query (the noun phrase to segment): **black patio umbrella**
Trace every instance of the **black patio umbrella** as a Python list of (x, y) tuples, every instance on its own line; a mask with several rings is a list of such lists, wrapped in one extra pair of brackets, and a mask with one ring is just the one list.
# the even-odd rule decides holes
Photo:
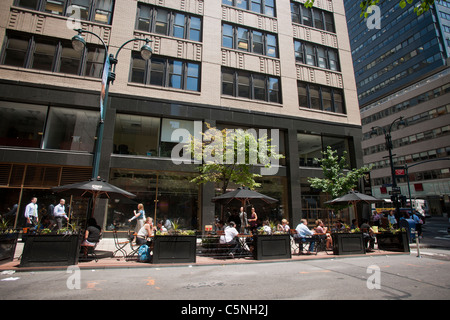
[(255, 191), (249, 189), (245, 187), (240, 187), (235, 190), (212, 198), (212, 202), (215, 202), (223, 204), (229, 204), (231, 201), (236, 200), (241, 201), (244, 208), (246, 203), (258, 202), (262, 202), (267, 204), (271, 204), (279, 201), (278, 200), (265, 195)]
[[(134, 198), (135, 195), (109, 183), (99, 178), (95, 179), (91, 179), (88, 181), (65, 185), (52, 188), (52, 191), (57, 192), (65, 192), (69, 193), (73, 195), (84, 196), (91, 196), (93, 201), (92, 208), (95, 208), (96, 199), (99, 198), (117, 199), (130, 198)], [(92, 218), (92, 211), (90, 215)]]
[(381, 202), (385, 201), (383, 199), (379, 199), (369, 195), (363, 194), (357, 191), (351, 191), (347, 194), (329, 201), (325, 202), (325, 204), (352, 204), (355, 209), (355, 215), (357, 218), (357, 209), (356, 204), (360, 202), (364, 202), (369, 204), (374, 203)]

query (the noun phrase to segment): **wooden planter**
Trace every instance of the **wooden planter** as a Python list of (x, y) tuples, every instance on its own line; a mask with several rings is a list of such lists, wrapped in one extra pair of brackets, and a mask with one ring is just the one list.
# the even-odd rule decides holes
[(406, 252), (410, 252), (410, 250), (407, 232), (400, 232), (395, 234), (386, 232), (387, 233), (380, 233), (376, 235), (377, 239), (378, 249), (387, 251)]
[(364, 254), (365, 254), (365, 248), (364, 241), (362, 233), (332, 233), (333, 249), (333, 254), (338, 255)]
[(281, 234), (279, 235), (254, 235), (254, 244), (253, 257), (257, 260), (285, 259), (291, 259), (291, 242), (289, 234)]
[(20, 267), (60, 266), (76, 265), (78, 262), (81, 239), (81, 235), (59, 235), (50, 234), (46, 235), (28, 235), (26, 238), (20, 264)]
[(0, 264), (3, 263), (8, 262), (13, 260), (17, 243), (19, 232), (14, 232), (12, 233), (8, 233), (0, 234)]
[(195, 235), (191, 236), (183, 235), (165, 235), (163, 236), (155, 236), (153, 240), (153, 254), (152, 263), (156, 264), (163, 263), (196, 263), (196, 241), (197, 237)]

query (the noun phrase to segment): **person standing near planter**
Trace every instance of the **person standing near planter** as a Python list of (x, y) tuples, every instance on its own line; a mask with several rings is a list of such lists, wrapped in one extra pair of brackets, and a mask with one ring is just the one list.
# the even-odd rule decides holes
[(54, 218), (56, 222), (58, 230), (62, 228), (62, 219), (65, 218), (67, 222), (69, 219), (66, 214), (65, 211), (65, 199), (60, 199), (60, 203), (54, 207)]
[(137, 213), (135, 209), (134, 211), (134, 215), (131, 219), (127, 220), (130, 222), (135, 219), (137, 220), (135, 230), (136, 235), (144, 225), (145, 216), (145, 212), (144, 207), (142, 203), (141, 203), (139, 204), (138, 205), (138, 211)]
[(250, 230), (254, 235), (256, 232), (256, 231), (258, 224), (257, 219), (258, 221), (258, 217), (255, 211), (255, 209), (253, 206), (251, 209), (251, 216), (248, 220), (250, 226)]
[(244, 207), (240, 207), (239, 218), (241, 222), (241, 227), (240, 231), (241, 233), (245, 233), (247, 232), (248, 224), (247, 214), (244, 210)]
[(26, 206), (24, 215), (26, 219), (26, 224), (24, 225), (28, 228), (30, 228), (37, 225), (38, 217), (38, 211), (37, 198), (33, 196), (30, 203)]

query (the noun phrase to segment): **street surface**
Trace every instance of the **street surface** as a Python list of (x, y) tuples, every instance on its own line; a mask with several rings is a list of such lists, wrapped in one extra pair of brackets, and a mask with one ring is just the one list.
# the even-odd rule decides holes
[[(281, 262), (263, 262), (255, 264), (244, 264), (205, 266), (181, 266), (137, 268), (103, 269), (81, 270), (75, 268), (57, 271), (15, 272), (6, 271), (0, 274), (0, 300), (14, 299), (63, 300), (81, 299), (86, 300), (176, 300), (180, 301), (167, 311), (167, 315), (182, 315), (186, 312), (212, 312), (212, 310), (194, 308), (209, 305), (214, 300), (229, 301), (220, 310), (216, 308), (214, 317), (226, 313), (225, 307), (231, 303), (235, 307), (227, 309), (228, 313), (242, 312), (241, 305), (244, 301), (259, 304), (264, 301), (281, 300), (395, 300), (399, 299), (438, 300), (450, 300), (450, 242), (447, 234), (440, 232), (448, 227), (448, 219), (429, 220), (424, 229), (423, 243), (428, 242), (434, 244), (420, 249), (420, 257), (417, 257), (417, 250), (413, 247), (410, 254), (350, 257), (330, 259)], [(262, 306), (258, 312), (268, 312)], [(269, 314), (276, 312), (269, 307)], [(249, 312), (249, 308), (242, 311)]]

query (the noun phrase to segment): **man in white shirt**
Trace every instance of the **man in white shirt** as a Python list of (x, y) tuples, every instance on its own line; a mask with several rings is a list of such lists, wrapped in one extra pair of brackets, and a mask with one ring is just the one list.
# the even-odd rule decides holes
[(63, 216), (68, 222), (69, 219), (66, 214), (64, 204), (65, 206), (65, 199), (61, 199), (59, 204), (54, 208), (54, 217), (57, 223), (58, 230), (62, 228), (62, 220)]
[(38, 218), (38, 211), (37, 198), (33, 196), (30, 203), (26, 206), (24, 215), (26, 219), (26, 227), (32, 227), (32, 226), (37, 224)]
[(232, 221), (231, 221), (224, 231), (226, 233), (220, 237), (220, 243), (223, 244), (232, 244), (237, 243), (236, 239), (235, 238), (238, 234), (238, 232), (235, 227), (236, 226), (234, 222)]
[(314, 248), (315, 242), (312, 237), (313, 236), (313, 232), (307, 228), (307, 220), (302, 218), (300, 223), (296, 228), (297, 233), (295, 237), (301, 239), (302, 242), (309, 242), (310, 244), (309, 248), (308, 249), (307, 254), (310, 254), (310, 251), (314, 251)]

